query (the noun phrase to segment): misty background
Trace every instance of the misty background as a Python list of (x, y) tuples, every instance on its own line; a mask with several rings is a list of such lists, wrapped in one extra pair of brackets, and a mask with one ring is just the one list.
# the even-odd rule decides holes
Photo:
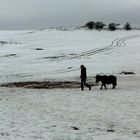
[(87, 22), (90, 21), (101, 21), (107, 24), (111, 22), (117, 22), (115, 23), (126, 24), (124, 23), (129, 22), (132, 24), (136, 25), (140, 25), (140, 20), (139, 16), (140, 10), (140, 0), (0, 0), (0, 28), (1, 30), (18, 29), (37, 29), (49, 27), (71, 26), (79, 26), (83, 25)]

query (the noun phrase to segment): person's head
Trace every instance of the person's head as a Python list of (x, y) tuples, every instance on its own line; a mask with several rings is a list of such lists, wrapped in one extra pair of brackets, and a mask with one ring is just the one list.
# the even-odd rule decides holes
[(80, 67), (81, 69), (84, 68), (84, 65), (81, 65)]

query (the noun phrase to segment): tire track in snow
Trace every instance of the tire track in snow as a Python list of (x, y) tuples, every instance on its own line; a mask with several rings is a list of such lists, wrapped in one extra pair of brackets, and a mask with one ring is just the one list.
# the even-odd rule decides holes
[(110, 45), (106, 46), (102, 48), (94, 49), (84, 52), (81, 53), (73, 57), (72, 57), (68, 59), (72, 59), (79, 58), (85, 56), (90, 56), (104, 52), (111, 50), (117, 47), (124, 47), (125, 45), (125, 44), (124, 40), (125, 42), (124, 38), (120, 39), (120, 38), (113, 40)]
[(134, 39), (135, 38), (140, 37), (140, 35), (130, 35), (132, 36), (121, 37), (123, 38), (118, 38), (112, 41), (111, 44), (102, 48), (98, 48), (89, 50), (81, 53), (74, 56), (61, 59), (63, 61), (64, 60), (75, 59), (86, 56), (92, 56), (93, 55), (102, 53), (116, 48), (119, 47), (125, 47), (126, 46), (125, 41), (130, 39)]
[[(123, 38), (118, 38), (112, 41), (111, 44), (102, 48), (98, 48), (89, 50), (76, 55), (72, 57), (66, 58), (61, 59), (60, 61), (68, 60), (73, 59), (77, 59), (82, 57), (95, 55), (98, 54), (109, 51), (110, 50), (114, 49), (118, 47), (125, 47), (126, 45), (125, 41), (128, 40), (133, 39), (139, 37), (140, 37), (140, 35), (130, 35), (132, 36), (121, 37)], [(64, 70), (64, 69), (59, 70), (58, 69), (59, 73), (63, 73), (75, 71), (79, 69), (80, 68), (74, 68), (76, 69), (70, 69)]]

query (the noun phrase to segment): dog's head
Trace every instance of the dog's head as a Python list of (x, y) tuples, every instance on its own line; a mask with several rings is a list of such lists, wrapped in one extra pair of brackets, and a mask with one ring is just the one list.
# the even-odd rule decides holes
[(96, 79), (96, 83), (98, 83), (100, 80), (99, 81), (100, 77), (98, 74), (97, 74), (95, 78)]

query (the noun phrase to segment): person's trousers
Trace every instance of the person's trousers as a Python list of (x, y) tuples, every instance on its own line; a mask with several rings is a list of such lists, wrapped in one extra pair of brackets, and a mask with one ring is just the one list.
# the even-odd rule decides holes
[(86, 79), (82, 79), (81, 77), (81, 90), (84, 90), (84, 85), (90, 89), (92, 87), (90, 85), (86, 83)]

